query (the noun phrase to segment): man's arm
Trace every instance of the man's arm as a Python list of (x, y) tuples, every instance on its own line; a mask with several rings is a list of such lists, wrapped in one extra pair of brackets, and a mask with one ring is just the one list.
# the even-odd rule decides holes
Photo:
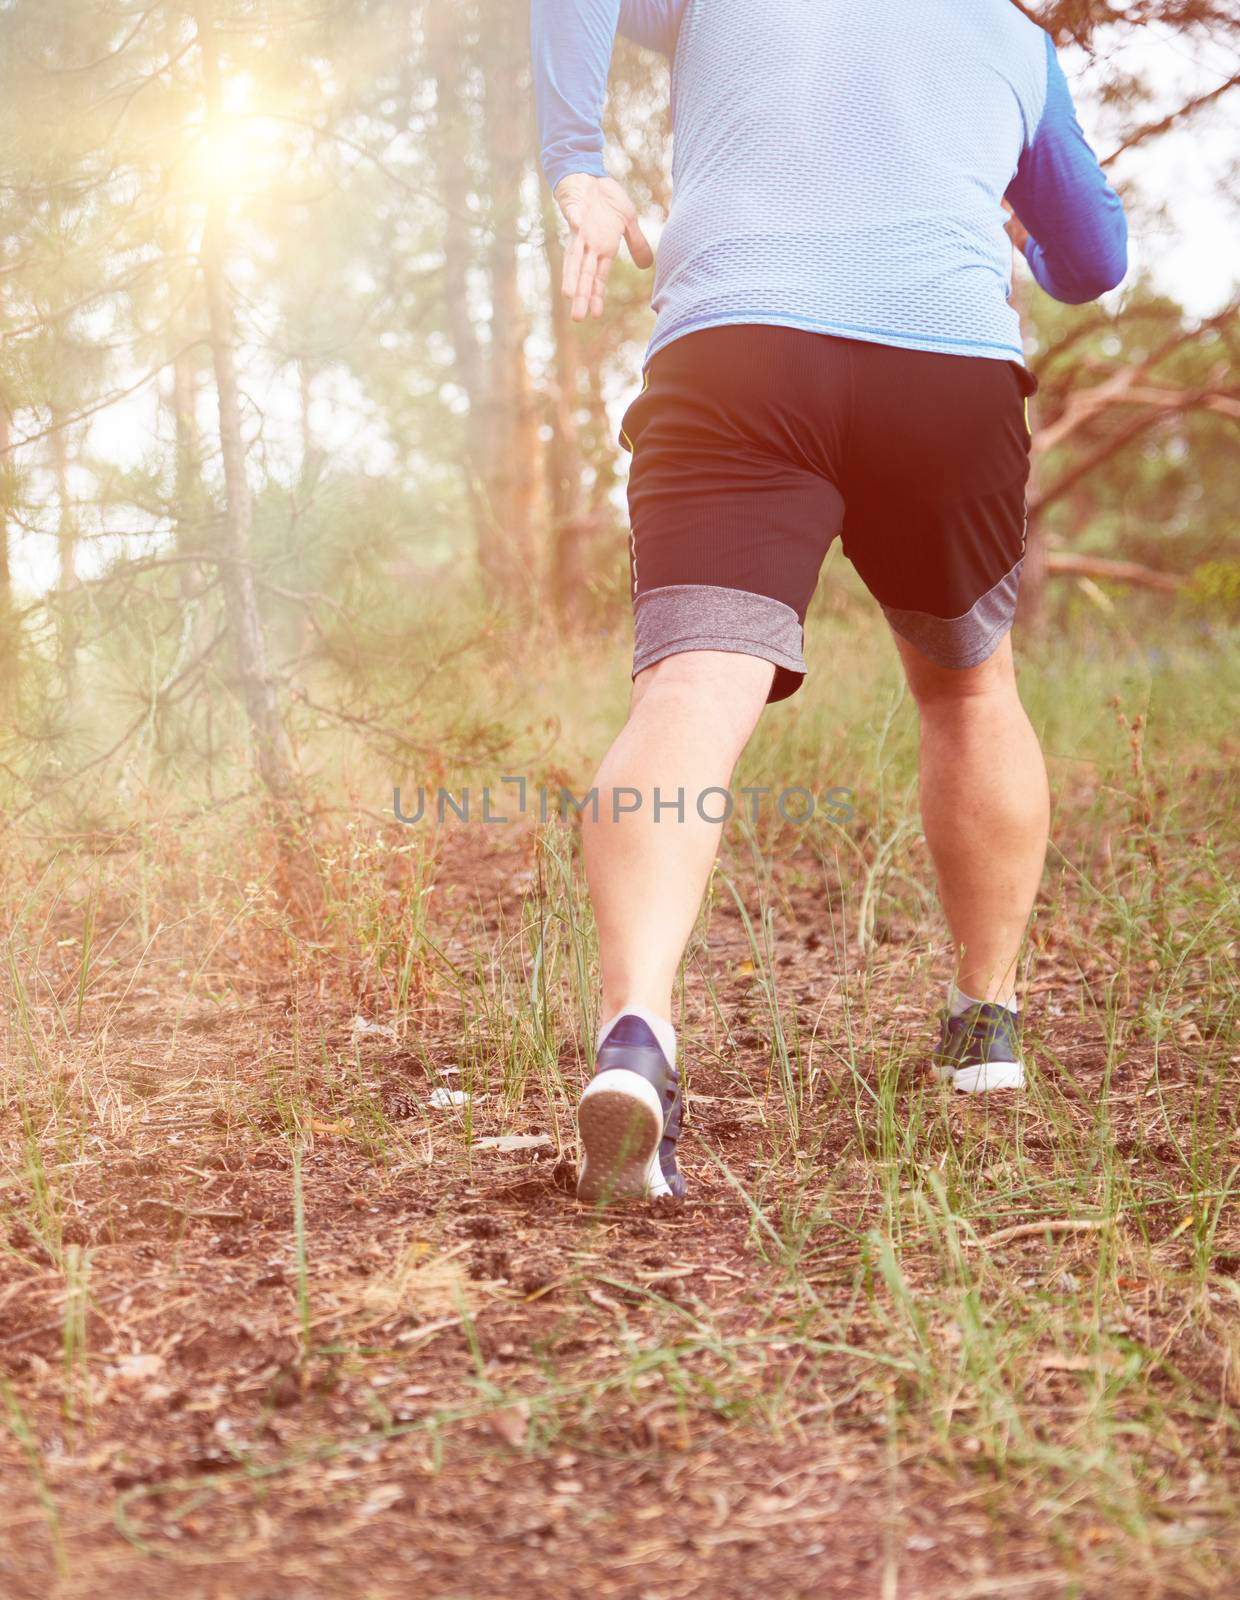
[(606, 176), (601, 121), (610, 64), (617, 30), (643, 45), (671, 54), (683, 0), (531, 0), (531, 43), (543, 172), (573, 233), (565, 255), (561, 290), (572, 302), (571, 314), (574, 321), (603, 314), (607, 276), (624, 239), (638, 268), (649, 268), (654, 255), (641, 229), (633, 203), (618, 183)]
[(1044, 111), (1035, 136), (1024, 151), (1006, 197), (1029, 238), (1020, 243), (1037, 283), (1054, 298), (1069, 304), (1082, 304), (1117, 286), (1127, 271), (1127, 227), (1120, 199), (1110, 185), (1078, 122), (1071, 95), (1051, 39), (1047, 34), (1048, 85)]
[(605, 177), (601, 120), (611, 59), (617, 32), (665, 55), (672, 52), (681, 0), (531, 0), (531, 43), (543, 172), (553, 192), (564, 175), (580, 172)]

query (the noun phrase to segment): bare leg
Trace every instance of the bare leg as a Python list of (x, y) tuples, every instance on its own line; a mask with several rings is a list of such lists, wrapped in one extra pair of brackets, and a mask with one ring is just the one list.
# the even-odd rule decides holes
[(1043, 754), (1018, 694), (1009, 634), (983, 664), (959, 671), (938, 667), (898, 635), (896, 641), (920, 715), (920, 788), (923, 825), (937, 875), (940, 897), (956, 949), (958, 987), (976, 1000), (1008, 1000), (1014, 992), (1017, 958), (1043, 870), (1049, 831), (1049, 793)]
[[(669, 1019), (675, 974), (697, 915), (722, 830), (721, 822), (703, 820), (697, 805), (705, 790), (726, 788), (766, 700), (774, 670), (770, 663), (750, 655), (717, 651), (691, 651), (664, 658), (636, 676), (628, 720), (595, 776), (599, 814), (583, 813), (584, 855), (600, 943), (603, 1017), (637, 1004)], [(707, 794), (701, 805), (708, 817), (723, 817), (724, 795)], [(655, 789), (663, 803), (656, 818)], [(678, 791), (683, 791), (683, 807), (677, 808)]]

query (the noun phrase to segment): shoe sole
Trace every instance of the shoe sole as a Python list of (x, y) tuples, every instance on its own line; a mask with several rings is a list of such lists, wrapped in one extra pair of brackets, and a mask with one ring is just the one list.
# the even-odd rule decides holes
[(941, 1067), (935, 1069), (935, 1076), (942, 1082), (948, 1082), (959, 1092), (972, 1094), (989, 1092), (1002, 1089), (1022, 1089), (1025, 1084), (1023, 1063), (1018, 1062), (990, 1062), (963, 1068)]
[(615, 1067), (595, 1077), (587, 1087), (577, 1111), (582, 1156), (577, 1187), (577, 1198), (587, 1204), (604, 1204), (614, 1201), (651, 1198), (671, 1193), (658, 1159), (665, 1121), (658, 1093), (649, 1081), (637, 1073)]

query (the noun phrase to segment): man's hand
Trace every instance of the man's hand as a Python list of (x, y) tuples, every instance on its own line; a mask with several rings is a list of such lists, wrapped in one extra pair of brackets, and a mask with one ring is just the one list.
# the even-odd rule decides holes
[(572, 238), (564, 262), (562, 293), (572, 300), (571, 316), (574, 321), (584, 320), (588, 312), (599, 318), (603, 313), (607, 278), (622, 241), (626, 241), (634, 263), (642, 269), (652, 266), (654, 254), (639, 225), (635, 207), (621, 186), (610, 178), (583, 174), (568, 174), (556, 186), (555, 198), (572, 230)]

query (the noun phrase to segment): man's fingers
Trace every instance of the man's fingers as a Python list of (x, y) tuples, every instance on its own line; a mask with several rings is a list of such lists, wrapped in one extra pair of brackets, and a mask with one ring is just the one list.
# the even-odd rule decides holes
[(562, 293), (567, 297), (573, 297), (577, 292), (585, 246), (581, 232), (575, 232), (565, 254), (562, 277)]
[(649, 268), (653, 263), (654, 258), (653, 251), (642, 230), (639, 222), (635, 217), (625, 223), (625, 238), (635, 265), (642, 269)]
[(585, 249), (580, 276), (576, 285), (571, 311), (572, 318), (579, 321), (584, 319), (588, 311), (597, 268), (597, 253), (591, 249)]
[(605, 302), (605, 289), (612, 262), (611, 258), (604, 257), (599, 260), (593, 288), (590, 299), (590, 308), (593, 315), (598, 318), (603, 314)]

